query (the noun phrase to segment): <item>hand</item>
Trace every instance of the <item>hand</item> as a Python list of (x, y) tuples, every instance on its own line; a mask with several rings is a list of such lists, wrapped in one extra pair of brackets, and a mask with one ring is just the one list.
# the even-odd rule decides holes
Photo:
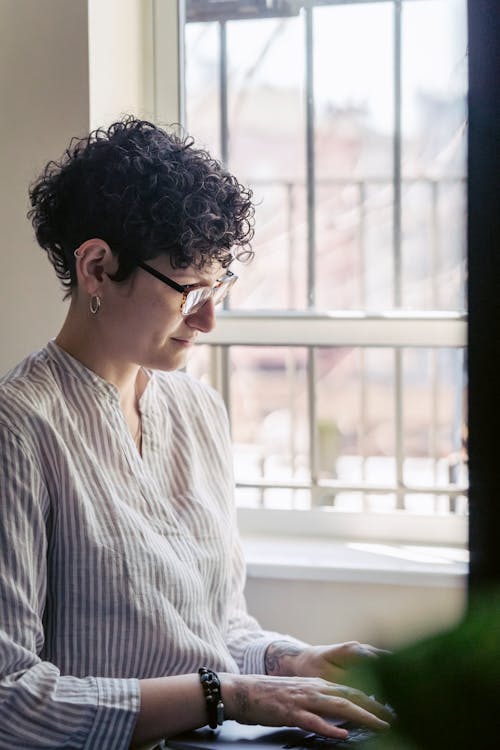
[(267, 726), (291, 726), (334, 738), (346, 738), (348, 731), (333, 724), (332, 720), (348, 721), (377, 731), (388, 729), (392, 716), (387, 708), (358, 690), (317, 678), (289, 677), (274, 677), (266, 675), (247, 675), (219, 674), (226, 717), (247, 724), (261, 724)]
[(357, 641), (353, 641), (325, 646), (301, 646), (292, 642), (282, 641), (271, 643), (267, 650), (265, 658), (266, 670), (269, 675), (315, 677), (319, 677), (332, 682), (343, 682), (348, 668), (364, 659), (377, 658), (380, 654), (389, 653), (368, 644), (361, 644)]

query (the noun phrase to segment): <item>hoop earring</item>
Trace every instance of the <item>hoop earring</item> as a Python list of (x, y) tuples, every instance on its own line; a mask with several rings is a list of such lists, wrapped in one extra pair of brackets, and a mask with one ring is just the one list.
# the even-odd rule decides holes
[(92, 295), (90, 299), (90, 309), (91, 313), (95, 315), (99, 312), (101, 305), (101, 298), (97, 295)]

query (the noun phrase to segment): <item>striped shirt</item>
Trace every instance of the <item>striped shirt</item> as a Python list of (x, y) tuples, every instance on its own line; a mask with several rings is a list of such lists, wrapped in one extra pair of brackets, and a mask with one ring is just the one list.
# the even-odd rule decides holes
[(235, 524), (231, 450), (226, 412), (217, 393), (182, 373), (149, 372), (150, 380), (140, 402), (143, 429), (141, 458), (130, 433), (120, 406), (118, 389), (95, 374), (52, 342), (39, 352), (31, 355), (0, 381), (0, 750), (13, 748), (128, 748), (139, 710), (139, 678), (195, 672), (201, 664), (223, 671), (263, 673), (265, 648), (280, 635), (264, 631), (247, 612), (243, 595), (245, 569)]

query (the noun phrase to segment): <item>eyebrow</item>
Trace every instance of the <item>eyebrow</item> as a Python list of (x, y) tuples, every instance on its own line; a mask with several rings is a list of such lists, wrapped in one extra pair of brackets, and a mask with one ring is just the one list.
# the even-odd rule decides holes
[[(200, 284), (206, 286), (213, 286), (217, 281), (219, 279), (226, 275), (229, 269), (221, 268), (215, 277), (198, 279), (194, 281), (188, 281), (182, 282), (177, 279), (193, 278), (191, 274), (187, 269), (172, 269), (172, 278), (177, 281), (181, 284), (183, 283), (191, 285), (196, 284), (196, 285)], [(167, 273), (166, 275), (168, 276), (171, 274)]]

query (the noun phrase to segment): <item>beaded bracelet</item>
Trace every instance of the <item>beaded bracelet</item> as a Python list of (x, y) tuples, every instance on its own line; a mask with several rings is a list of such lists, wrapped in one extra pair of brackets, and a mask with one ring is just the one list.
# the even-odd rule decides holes
[(208, 720), (208, 724), (211, 729), (215, 729), (219, 726), (223, 724), (224, 718), (224, 705), (222, 701), (220, 680), (217, 674), (213, 671), (205, 667), (201, 667), (198, 671), (207, 706)]

